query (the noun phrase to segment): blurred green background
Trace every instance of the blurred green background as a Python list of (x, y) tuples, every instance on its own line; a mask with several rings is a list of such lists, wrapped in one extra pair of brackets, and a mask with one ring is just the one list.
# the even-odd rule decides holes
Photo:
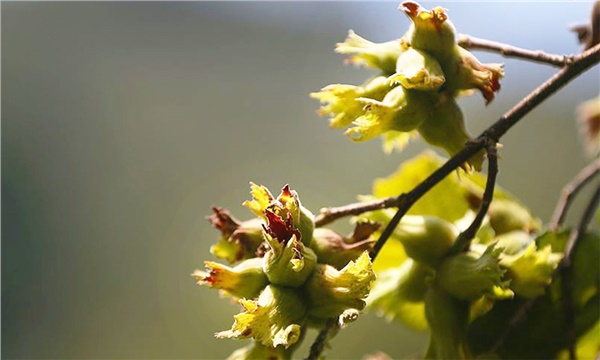
[[(401, 37), (409, 24), (394, 2), (372, 3), (350, 2), (135, 2), (2, 2), (2, 358), (132, 358), (224, 358), (243, 342), (213, 339), (213, 333), (230, 327), (238, 307), (219, 297), (216, 291), (197, 286), (189, 274), (211, 256), (207, 248), (219, 235), (204, 219), (213, 204), (228, 208), (241, 220), (251, 215), (240, 203), (248, 197), (248, 180), (264, 184), (276, 192), (287, 182), (300, 193), (303, 203), (315, 212), (322, 207), (353, 202), (357, 194), (369, 193), (372, 179), (394, 172), (398, 164), (425, 148), (418, 140), (401, 154), (383, 155), (379, 140), (355, 145), (314, 113), (319, 104), (307, 95), (332, 82), (361, 83), (371, 72), (342, 65), (343, 57), (332, 52), (335, 43), (344, 39), (348, 28), (376, 42)], [(546, 222), (549, 218), (561, 187), (587, 162), (579, 146), (574, 118), (577, 103), (599, 94), (599, 72), (596, 67), (537, 109), (504, 138), (499, 182), (523, 200)], [(587, 20), (591, 2), (537, 3), (491, 3), (443, 2), (459, 32), (561, 54), (581, 50), (567, 25)], [(333, 340), (330, 358), (355, 358), (381, 350), (398, 359), (417, 355), (426, 342), (425, 336), (367, 314)], [(498, 98), (486, 108), (480, 95), (461, 100), (472, 133), (478, 133), (556, 70), (552, 68), (478, 53), (483, 62), (505, 62), (507, 75)], [(581, 200), (570, 219), (581, 211)], [(306, 345), (297, 355), (306, 356)], [(424, 3), (428, 8), (440, 3)]]

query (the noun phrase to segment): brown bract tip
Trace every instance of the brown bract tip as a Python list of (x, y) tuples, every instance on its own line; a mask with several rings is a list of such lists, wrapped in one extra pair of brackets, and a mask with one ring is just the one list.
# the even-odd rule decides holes
[(470, 208), (474, 210), (479, 209), (481, 205), (482, 201), (482, 196), (477, 194), (473, 191), (469, 191), (465, 194), (465, 198)]
[(580, 135), (583, 139), (584, 146), (588, 154), (592, 156), (595, 156), (600, 146), (597, 139), (600, 137), (600, 98), (595, 99), (581, 104), (578, 108), (578, 126)]
[(212, 282), (208, 281), (208, 278), (210, 278), (210, 274), (207, 273), (201, 270), (196, 269), (191, 275), (192, 276), (196, 278), (198, 286), (199, 285), (203, 285), (203, 284), (208, 282), (212, 284), (213, 282), (214, 284), (214, 278)]
[(278, 196), (278, 200), (283, 203), (285, 203), (291, 199), (293, 199), (297, 200), (298, 196), (296, 191), (290, 189), (289, 184), (286, 184), (282, 189), (280, 195)]
[(230, 215), (229, 211), (223, 208), (216, 206), (212, 206), (213, 214), (205, 218), (225, 236), (229, 236), (240, 227), (240, 222), (236, 219)]
[(376, 243), (376, 239), (371, 238), (367, 238), (367, 239), (350, 244), (345, 243), (342, 247), (342, 249), (348, 251), (352, 251), (358, 254), (362, 253), (363, 251), (370, 250), (372, 246)]
[(219, 272), (222, 272), (222, 269), (219, 269), (212, 266), (214, 263), (209, 261), (205, 261), (205, 265), (208, 271), (208, 272), (203, 271), (199, 270), (194, 271), (192, 274), (196, 279), (198, 284), (201, 285), (204, 283), (210, 284), (211, 286), (216, 283)]
[(405, 1), (400, 4), (400, 5), (398, 9), (404, 12), (407, 16), (411, 18), (416, 17), (422, 8), (417, 2), (409, 1)]
[(348, 243), (355, 243), (367, 239), (376, 231), (381, 227), (381, 223), (370, 221), (361, 221), (356, 224), (354, 231), (348, 236)]
[(299, 241), (301, 237), (300, 231), (294, 228), (293, 220), (291, 214), (287, 213), (286, 219), (285, 219), (268, 209), (265, 211), (265, 215), (268, 221), (268, 225), (264, 229), (270, 236), (277, 239), (281, 243), (286, 242), (291, 239), (294, 234)]

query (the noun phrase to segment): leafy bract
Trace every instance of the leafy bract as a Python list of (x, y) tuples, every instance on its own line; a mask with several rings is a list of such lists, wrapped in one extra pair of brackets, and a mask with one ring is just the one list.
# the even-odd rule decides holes
[(397, 320), (414, 329), (419, 330), (425, 330), (428, 328), (427, 321), (425, 317), (425, 309), (424, 296), (427, 289), (427, 279), (433, 275), (433, 271), (426, 266), (421, 265), (411, 259), (408, 259), (400, 266), (382, 271), (378, 274), (378, 278), (367, 300), (368, 308), (374, 311), (380, 316), (385, 317), (388, 321)]
[[(476, 173), (460, 173), (456, 172), (451, 174), (435, 186), (412, 206), (407, 214), (430, 215), (437, 216), (445, 220), (453, 222), (463, 217), (469, 208), (468, 197), (473, 194), (480, 196), (485, 188), (486, 176)], [(373, 185), (373, 195), (378, 198), (397, 196), (414, 188), (444, 164), (446, 160), (430, 151), (425, 151), (413, 159), (403, 163), (396, 172), (386, 178), (376, 179)], [(516, 201), (512, 196), (497, 186), (493, 197)]]

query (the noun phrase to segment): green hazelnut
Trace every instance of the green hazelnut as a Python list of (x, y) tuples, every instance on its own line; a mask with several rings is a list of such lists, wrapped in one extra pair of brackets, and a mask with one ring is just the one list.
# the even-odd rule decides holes
[(427, 53), (414, 48), (410, 48), (399, 56), (396, 66), (396, 73), (388, 78), (393, 83), (399, 83), (406, 89), (410, 89), (430, 91), (439, 89), (444, 84), (445, 80), (444, 73), (440, 65), (436, 59)]
[(454, 298), (434, 282), (429, 288), (425, 296), (425, 311), (427, 320), (431, 331), (429, 347), (424, 359), (467, 359), (471, 357), (466, 338), (466, 330), (468, 325), (469, 315), (469, 303)]
[(440, 260), (447, 254), (458, 235), (458, 231), (453, 224), (435, 216), (427, 216), (405, 215), (395, 230), (394, 233), (403, 245), (407, 255), (411, 258), (421, 263), (436, 267)]
[(518, 230), (529, 232), (536, 231), (539, 227), (538, 220), (533, 217), (528, 209), (515, 201), (502, 199), (495, 199), (491, 202), (488, 213), (490, 220), (490, 224), (498, 236), (499, 235)]
[(481, 255), (473, 251), (463, 252), (452, 256), (444, 260), (438, 269), (437, 276), (437, 281), (444, 290), (458, 299), (474, 301), (484, 295), (492, 298), (499, 299), (512, 298), (513, 292), (507, 289), (509, 282), (502, 279), (506, 271), (500, 267), (498, 258), (502, 250), (501, 248), (496, 249), (493, 245), (487, 248), (485, 252)]
[(295, 235), (283, 242), (266, 234), (266, 238), (270, 248), (266, 253), (263, 260), (263, 268), (264, 272), (271, 283), (284, 286), (294, 287), (298, 287), (302, 285), (312, 273), (317, 262), (317, 258), (314, 252), (297, 239)]
[(255, 298), (263, 289), (268, 283), (267, 277), (263, 271), (263, 259), (259, 258), (254, 258), (243, 261), (233, 268), (211, 261), (206, 261), (205, 265), (208, 271), (195, 270), (192, 274), (200, 285), (206, 285), (212, 288), (216, 288), (224, 291), (228, 294), (235, 297)]
[(298, 292), (294, 289), (272, 285), (268, 285), (256, 300), (239, 299), (239, 303), (245, 308), (243, 312), (234, 316), (235, 320), (232, 329), (214, 334), (218, 338), (234, 338), (239, 339), (251, 337), (265, 346), (275, 348), (279, 346), (287, 348), (298, 342), (302, 334), (302, 329), (306, 316), (306, 308)]
[(365, 250), (369, 250), (375, 242), (375, 239), (369, 238), (356, 242), (352, 243), (346, 238), (332, 230), (325, 228), (318, 228), (314, 230), (313, 240), (310, 246), (317, 256), (318, 263), (324, 264), (328, 264), (339, 270), (346, 266), (349, 262), (359, 257)]
[(365, 252), (355, 260), (350, 262), (343, 268), (338, 270), (329, 265), (321, 264), (317, 265), (314, 272), (302, 288), (309, 303), (309, 315), (316, 318), (322, 318), (324, 319), (338, 316), (348, 309), (362, 310), (365, 306), (365, 299), (369, 293), (371, 284), (375, 279), (375, 274), (372, 269), (372, 264), (367, 252)]
[(456, 31), (453, 25), (448, 18), (443, 8), (437, 7), (429, 11), (413, 1), (404, 1), (399, 7), (410, 19), (412, 23), (411, 27), (405, 37), (411, 46), (416, 49), (427, 52), (437, 58), (440, 62), (444, 59), (451, 56), (456, 42)]
[[(463, 113), (453, 97), (441, 96), (432, 109), (432, 114), (420, 126), (418, 130), (421, 135), (428, 143), (442, 148), (451, 156), (453, 156), (462, 150), (468, 142), (472, 140), (471, 136), (467, 132), (464, 121)], [(481, 170), (485, 152), (482, 150), (468, 160), (466, 168), (472, 167), (479, 172)]]

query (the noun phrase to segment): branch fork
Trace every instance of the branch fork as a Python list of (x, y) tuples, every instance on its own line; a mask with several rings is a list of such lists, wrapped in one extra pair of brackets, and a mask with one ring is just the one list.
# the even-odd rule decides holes
[[(553, 55), (538, 51), (532, 51), (462, 35), (459, 41), (460, 45), (469, 48), (493, 51), (508, 57), (514, 57), (561, 67), (562, 69), (523, 99), (471, 142), (412, 190), (398, 196), (361, 203), (357, 203), (335, 208), (323, 208), (315, 220), (316, 226), (322, 226), (342, 217), (348, 216), (385, 208), (398, 207), (397, 211), (384, 230), (369, 254), (373, 261), (402, 218), (416, 201), (453, 171), (462, 165), (480, 150), (485, 149), (488, 155), (488, 176), (483, 201), (474, 221), (469, 228), (460, 234), (452, 251), (463, 251), (467, 249), (480, 226), (492, 200), (498, 168), (497, 161), (497, 144), (502, 136), (532, 110), (576, 77), (600, 62), (600, 45), (596, 45), (580, 54), (573, 56), (565, 56)], [(313, 360), (318, 359), (329, 337), (330, 330), (336, 326), (337, 320), (332, 318), (321, 331), (312, 346), (308, 359)], [(582, 232), (578, 231), (573, 237), (573, 247)], [(570, 346), (570, 357), (574, 360), (574, 346)], [(520, 322), (514, 318), (509, 326), (515, 326)], [(593, 200), (588, 209), (595, 205)], [(596, 199), (600, 195), (597, 190)], [(588, 224), (583, 222), (580, 227)], [(571, 324), (566, 328), (572, 328)]]

